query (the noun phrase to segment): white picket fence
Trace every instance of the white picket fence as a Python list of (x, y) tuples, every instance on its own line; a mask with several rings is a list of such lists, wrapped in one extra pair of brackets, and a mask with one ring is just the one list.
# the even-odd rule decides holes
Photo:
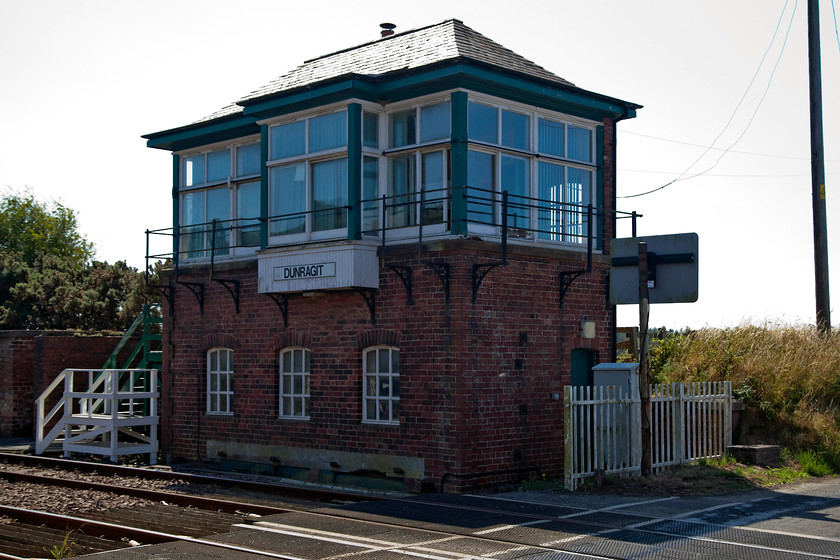
[[(594, 476), (598, 470), (606, 474), (641, 475), (642, 448), (641, 415), (641, 402), (638, 394), (626, 395), (620, 387), (603, 386), (589, 387), (576, 387), (566, 386), (565, 391), (565, 487), (573, 491), (585, 478)], [(700, 459), (722, 457), (731, 442), (731, 382), (706, 382), (702, 383), (674, 383), (651, 386), (651, 421), (652, 467), (655, 473), (671, 466), (693, 463)]]

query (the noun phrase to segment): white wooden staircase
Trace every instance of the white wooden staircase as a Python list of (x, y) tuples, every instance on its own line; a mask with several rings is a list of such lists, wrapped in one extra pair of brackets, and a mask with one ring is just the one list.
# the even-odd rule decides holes
[(106, 456), (114, 463), (122, 455), (149, 453), (149, 464), (156, 464), (158, 448), (158, 371), (154, 369), (64, 369), (36, 400), (37, 418), (35, 453), (40, 456), (54, 442), (60, 442), (65, 457), (78, 453)]

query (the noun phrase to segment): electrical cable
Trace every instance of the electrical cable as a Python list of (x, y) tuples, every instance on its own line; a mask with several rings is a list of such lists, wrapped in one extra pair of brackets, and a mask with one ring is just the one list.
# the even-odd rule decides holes
[(840, 52), (840, 33), (838, 33), (838, 28), (836, 12), (834, 4), (834, 0), (831, 0), (831, 4), (834, 23), (835, 30), (835, 34), (837, 39), (838, 49)]
[[(641, 133), (622, 130), (620, 134), (627, 134), (677, 144), (702, 148), (707, 148), (706, 144), (699, 144), (679, 140)], [(742, 150), (729, 150), (729, 153), (777, 159), (786, 159), (804, 161), (810, 161), (811, 157), (804, 157), (764, 153), (744, 151)], [(720, 151), (724, 151), (726, 148), (711, 147), (710, 150)], [(840, 162), (840, 160), (834, 159), (826, 159), (825, 162)], [(667, 172), (667, 174), (672, 174), (675, 172)]]
[(701, 172), (685, 177), (689, 170), (697, 164), (708, 152), (712, 150), (719, 139), (729, 127), (737, 112), (753, 85), (776, 38), (788, 4), (788, 0), (786, 0), (770, 42), (750, 82), (725, 126), (706, 150), (675, 179), (659, 187), (645, 192), (617, 197), (618, 198), (633, 198), (647, 195), (665, 188), (678, 181), (692, 179), (704, 174), (716, 167), (726, 153), (740, 141), (751, 125), (772, 83), (773, 77), (784, 52), (798, 4), (798, 0), (795, 0), (789, 23), (779, 55), (768, 80), (766, 88), (746, 126), (739, 136), (729, 147), (725, 149), (712, 166)]

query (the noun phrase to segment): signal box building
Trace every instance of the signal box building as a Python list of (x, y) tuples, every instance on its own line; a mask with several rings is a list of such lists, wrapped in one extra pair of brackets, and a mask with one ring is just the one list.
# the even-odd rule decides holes
[(571, 383), (586, 384), (592, 365), (614, 360), (616, 315), (608, 300), (609, 241), (615, 233), (616, 122), (634, 116), (639, 105), (581, 89), (454, 20), (402, 33), (385, 30), (378, 40), (312, 59), (202, 121), (145, 136), (149, 146), (173, 153), (173, 227), (148, 233), (151, 243), (165, 239), (172, 265), (159, 282), (165, 305), (161, 441), (166, 459), (209, 462), (222, 467), (330, 483), (365, 484), (416, 491), (459, 491), (563, 472), (563, 388)]

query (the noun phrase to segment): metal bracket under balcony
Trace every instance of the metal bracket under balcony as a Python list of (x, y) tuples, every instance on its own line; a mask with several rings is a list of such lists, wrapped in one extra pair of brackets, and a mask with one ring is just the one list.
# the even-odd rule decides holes
[(361, 295), (364, 299), (368, 307), (371, 319), (371, 323), (376, 326), (376, 307), (375, 296), (376, 290), (372, 289), (358, 288), (355, 291)]
[(272, 299), (278, 306), (282, 315), (284, 324), (284, 328), (288, 328), (288, 320), (289, 302), (288, 298), (285, 294), (279, 293), (266, 293), (265, 295)]
[(447, 304), (450, 303), (450, 292), (451, 270), (450, 264), (445, 262), (432, 261), (424, 263), (434, 270), (438, 275), (443, 285), (445, 301)]
[(412, 280), (413, 276), (413, 269), (409, 266), (387, 265), (388, 268), (395, 272), (402, 282), (407, 294), (407, 298), (406, 305), (414, 305), (413, 296)]

